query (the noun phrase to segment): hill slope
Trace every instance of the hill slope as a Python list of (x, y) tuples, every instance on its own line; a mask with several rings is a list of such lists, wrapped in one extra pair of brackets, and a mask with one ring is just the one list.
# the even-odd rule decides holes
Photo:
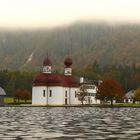
[(140, 26), (136, 25), (122, 25), (114, 26), (101, 23), (77, 23), (70, 26), (52, 29), (51, 30), (43, 29), (45, 30), (27, 31), (0, 31), (0, 58), (1, 62), (0, 65), (0, 69), (13, 69), (11, 70), (19, 69), (23, 69), (27, 70), (29, 69), (34, 70), (39, 70), (42, 64), (43, 59), (48, 52), (52, 60), (54, 65), (58, 68), (63, 66), (63, 61), (66, 55), (71, 54), (74, 61), (75, 66), (82, 67), (89, 63), (93, 63), (95, 59), (102, 65), (111, 64), (109, 63), (118, 64), (130, 64), (135, 63), (140, 66)]

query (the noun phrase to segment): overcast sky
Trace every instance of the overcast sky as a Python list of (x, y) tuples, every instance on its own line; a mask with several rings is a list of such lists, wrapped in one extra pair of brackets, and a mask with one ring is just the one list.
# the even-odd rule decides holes
[(85, 20), (97, 21), (97, 20), (109, 22), (127, 22), (136, 23), (134, 22), (140, 23), (140, 0), (0, 0), (0, 27), (5, 28), (33, 28), (48, 27), (59, 26), (64, 24), (68, 24), (79, 20), (82, 20), (87, 21)]

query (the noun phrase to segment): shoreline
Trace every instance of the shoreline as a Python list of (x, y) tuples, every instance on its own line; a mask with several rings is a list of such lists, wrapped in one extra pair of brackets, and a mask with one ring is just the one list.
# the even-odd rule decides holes
[(109, 105), (95, 105), (97, 104), (91, 105), (39, 105), (25, 104), (6, 104), (4, 105), (0, 105), (0, 107), (81, 107), (79, 108), (84, 107), (92, 107), (97, 108), (95, 107), (104, 108), (129, 108), (127, 107), (134, 108), (140, 108), (140, 104), (114, 104), (113, 106)]

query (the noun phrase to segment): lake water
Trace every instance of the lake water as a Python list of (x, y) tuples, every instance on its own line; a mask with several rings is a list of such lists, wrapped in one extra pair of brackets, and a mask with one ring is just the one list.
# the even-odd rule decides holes
[(140, 108), (101, 108), (85, 107), (81, 108), (75, 107), (0, 107), (0, 139), (5, 140), (14, 140), (12, 139), (20, 140), (49, 140), (47, 139), (54, 140), (82, 140), (93, 139), (98, 140), (96, 139), (105, 140), (103, 139), (111, 140), (124, 139), (129, 140), (140, 140)]

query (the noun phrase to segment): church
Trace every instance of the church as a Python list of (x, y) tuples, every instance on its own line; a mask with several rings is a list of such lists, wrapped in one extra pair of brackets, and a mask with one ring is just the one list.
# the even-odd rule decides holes
[(73, 75), (72, 77), (72, 61), (70, 57), (67, 57), (64, 61), (64, 74), (53, 73), (52, 70), (52, 64), (49, 58), (47, 57), (46, 57), (43, 62), (43, 67), (42, 72), (35, 77), (33, 81), (32, 92), (32, 105), (69, 105), (80, 104), (82, 103), (78, 100), (77, 93), (79, 89), (79, 83)]

